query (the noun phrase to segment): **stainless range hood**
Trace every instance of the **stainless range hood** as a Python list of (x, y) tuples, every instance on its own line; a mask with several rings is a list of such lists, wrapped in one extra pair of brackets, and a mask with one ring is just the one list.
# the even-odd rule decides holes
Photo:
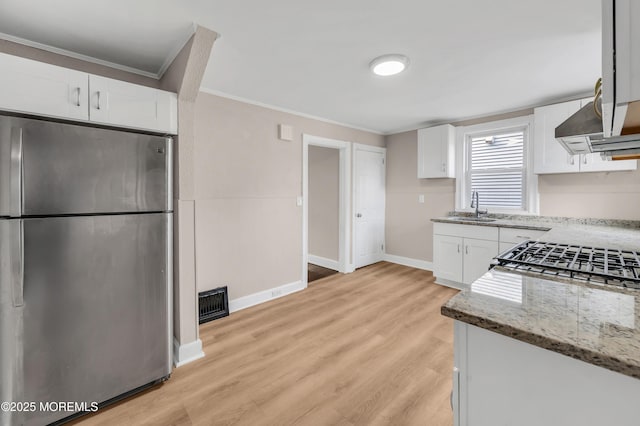
[(601, 152), (605, 156), (611, 157), (640, 154), (640, 134), (627, 135), (607, 138), (604, 138), (602, 120), (595, 112), (593, 102), (589, 102), (555, 129), (555, 136), (559, 143), (571, 154), (584, 154), (594, 152)]

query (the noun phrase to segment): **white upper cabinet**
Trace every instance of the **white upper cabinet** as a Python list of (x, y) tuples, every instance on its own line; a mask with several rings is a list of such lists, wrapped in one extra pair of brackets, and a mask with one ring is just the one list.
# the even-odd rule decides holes
[(534, 173), (539, 174), (562, 173), (570, 173), (579, 171), (579, 159), (574, 156), (569, 154), (555, 138), (555, 128), (573, 114), (580, 109), (580, 100), (540, 107), (534, 109)]
[(455, 178), (455, 128), (451, 125), (442, 125), (418, 130), (417, 152), (418, 162), (417, 172), (418, 178)]
[(89, 75), (89, 117), (91, 121), (106, 124), (133, 128), (150, 129), (173, 134), (177, 133), (177, 115), (172, 112), (177, 110), (177, 96), (172, 93), (99, 76)]
[(636, 0), (602, 0), (602, 68), (603, 76), (602, 99), (604, 136), (607, 137), (640, 132), (640, 53), (640, 28), (637, 24), (637, 18), (640, 14), (640, 3)]
[(637, 166), (637, 160), (612, 161), (602, 159), (599, 153), (575, 155), (570, 155), (555, 138), (555, 128), (583, 106), (592, 101), (591, 97), (583, 100), (578, 100), (534, 108), (534, 173), (543, 174), (589, 172), (635, 170)]
[(60, 118), (78, 121), (86, 121), (114, 126), (151, 131), (166, 134), (177, 134), (177, 94), (156, 89), (107, 78), (10, 55), (0, 53), (0, 110)]
[(47, 64), (6, 54), (0, 53), (0, 109), (15, 112), (26, 112), (46, 116), (85, 120), (89, 119), (89, 112), (87, 107), (88, 95), (88, 74), (81, 72)]

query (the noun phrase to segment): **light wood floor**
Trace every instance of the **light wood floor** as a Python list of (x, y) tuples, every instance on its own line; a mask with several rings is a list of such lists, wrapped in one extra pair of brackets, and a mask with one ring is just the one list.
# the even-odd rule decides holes
[(457, 291), (436, 285), (430, 272), (383, 262), (359, 270), (349, 275), (336, 275), (313, 282), (307, 290), (232, 314), (228, 317), (202, 325), (201, 332), (206, 358), (177, 369), (167, 383), (74, 423), (85, 425), (432, 425), (452, 425), (452, 417), (449, 402), (451, 383), (453, 327), (451, 320), (440, 315), (440, 306)]

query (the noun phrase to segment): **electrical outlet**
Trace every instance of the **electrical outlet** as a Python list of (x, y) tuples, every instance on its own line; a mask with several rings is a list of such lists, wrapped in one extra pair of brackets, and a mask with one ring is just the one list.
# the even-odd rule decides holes
[(425, 201), (425, 196), (422, 194), (420, 194), (418, 198), (418, 202), (420, 203), (424, 203)]
[(282, 295), (282, 290), (280, 289), (275, 289), (277, 290), (272, 290), (272, 298), (277, 297), (281, 295)]

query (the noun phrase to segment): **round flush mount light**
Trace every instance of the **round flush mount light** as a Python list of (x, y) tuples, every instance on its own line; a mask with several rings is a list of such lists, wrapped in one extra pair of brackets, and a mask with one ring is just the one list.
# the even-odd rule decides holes
[(400, 54), (388, 54), (376, 58), (370, 62), (369, 67), (374, 74), (381, 76), (389, 76), (398, 74), (405, 70), (409, 63), (408, 57)]

